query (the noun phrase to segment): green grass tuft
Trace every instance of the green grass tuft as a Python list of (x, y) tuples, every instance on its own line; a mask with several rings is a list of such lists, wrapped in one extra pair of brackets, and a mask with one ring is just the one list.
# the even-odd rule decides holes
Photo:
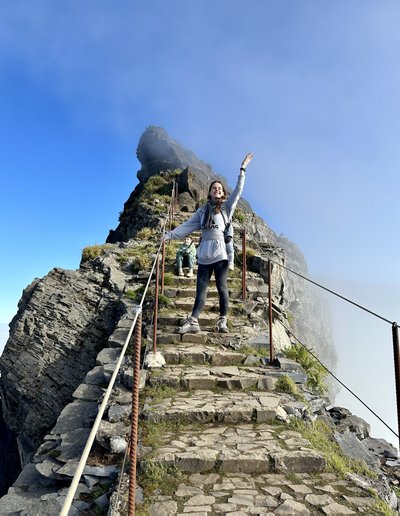
[(108, 249), (112, 248), (112, 244), (106, 244), (102, 245), (96, 245), (85, 247), (82, 252), (82, 263), (91, 260), (95, 259), (100, 256), (104, 254)]
[(307, 375), (307, 386), (315, 393), (321, 395), (325, 394), (328, 390), (327, 386), (325, 382), (328, 373), (324, 367), (309, 353), (308, 348), (300, 344), (291, 344), (293, 345), (283, 350), (283, 352), (287, 358), (294, 360), (300, 364), (304, 369)]

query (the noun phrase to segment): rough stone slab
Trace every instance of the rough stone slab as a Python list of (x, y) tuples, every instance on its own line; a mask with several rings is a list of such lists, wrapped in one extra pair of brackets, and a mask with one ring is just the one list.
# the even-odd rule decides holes
[(348, 496), (344, 495), (343, 498), (348, 502), (355, 506), (364, 508), (371, 507), (374, 503), (374, 502), (371, 498), (356, 496)]
[(215, 498), (214, 496), (200, 495), (196, 495), (192, 497), (185, 503), (189, 506), (196, 506), (207, 505), (215, 503)]
[(374, 467), (378, 467), (380, 464), (379, 458), (376, 454), (369, 451), (353, 432), (347, 431), (343, 433), (334, 432), (333, 436), (335, 440), (340, 447), (343, 453), (348, 457), (364, 461), (370, 466)]
[(306, 485), (302, 484), (289, 484), (289, 486), (288, 486), (294, 493), (303, 495), (307, 495), (312, 493), (312, 489)]
[(70, 460), (79, 460), (86, 445), (91, 429), (87, 428), (79, 428), (67, 433), (63, 433), (61, 436), (62, 440), (60, 444), (56, 449), (58, 453), (57, 458), (59, 461), (66, 462)]
[(45, 460), (35, 465), (36, 469), (39, 473), (41, 475), (47, 479), (51, 480), (59, 478), (58, 471), (63, 465), (63, 463), (48, 455)]
[[(62, 507), (61, 503), (59, 498), (51, 498), (47, 500), (37, 500), (30, 506), (24, 510), (20, 511), (20, 516), (49, 516), (53, 515), (60, 514)], [(72, 509), (69, 513), (69, 515), (74, 516), (80, 514), (73, 506)], [(87, 507), (87, 504), (84, 505)]]
[(166, 362), (161, 352), (159, 351), (153, 352), (155, 351), (149, 351), (146, 355), (143, 364), (145, 368), (150, 369), (154, 368), (155, 369), (159, 369), (164, 366)]
[(217, 379), (212, 377), (198, 376), (193, 375), (187, 377), (182, 380), (182, 386), (188, 389), (193, 390), (197, 389), (204, 390), (213, 390), (216, 385)]
[(186, 497), (203, 494), (203, 490), (198, 487), (192, 486), (187, 486), (183, 484), (181, 484), (178, 488), (175, 493), (175, 496), (182, 497)]
[(131, 405), (121, 405), (117, 404), (109, 407), (108, 412), (108, 418), (111, 423), (120, 422), (118, 421), (126, 420), (131, 414)]
[(159, 422), (163, 420), (173, 420), (177, 419), (190, 422), (205, 422), (232, 423), (251, 422), (255, 416), (259, 422), (271, 421), (276, 418), (287, 417), (286, 412), (279, 406), (280, 402), (285, 402), (286, 398), (277, 395), (273, 393), (258, 393), (229, 392), (222, 394), (215, 393), (211, 391), (196, 391), (193, 395), (189, 396), (185, 393), (178, 392), (173, 399), (166, 399), (159, 402), (146, 405), (143, 411), (143, 416), (150, 421)]
[(207, 357), (204, 350), (189, 349), (185, 350), (163, 350), (162, 352), (164, 357), (167, 364), (191, 363), (192, 364), (203, 364), (207, 361)]
[(99, 443), (101, 446), (107, 450), (111, 450), (110, 441), (112, 437), (116, 438), (120, 438), (124, 440), (126, 436), (130, 433), (130, 427), (125, 425), (125, 423), (120, 421), (114, 423), (109, 421), (101, 420), (98, 430), (96, 434), (95, 441)]
[(305, 498), (306, 501), (312, 505), (321, 507), (322, 506), (328, 505), (334, 503), (334, 501), (331, 496), (327, 495), (306, 494), (308, 495)]
[(70, 461), (57, 470), (57, 474), (60, 475), (69, 477), (73, 477), (75, 473), (79, 463), (78, 461), (74, 462)]
[(193, 473), (199, 473), (213, 470), (215, 466), (217, 455), (217, 451), (213, 450), (203, 450), (205, 449), (197, 451), (178, 453), (175, 456), (175, 465), (183, 471)]
[[(134, 380), (133, 368), (124, 368), (123, 375), (123, 383), (127, 388), (132, 390), (133, 386)], [(144, 388), (146, 383), (147, 375), (147, 370), (141, 369), (140, 372), (139, 388), (140, 390)]]
[(120, 384), (115, 384), (115, 385), (112, 392), (110, 400), (115, 403), (121, 405), (131, 405), (132, 401), (132, 390), (127, 388), (127, 387), (122, 384), (118, 383)]
[(268, 391), (273, 391), (275, 390), (275, 386), (278, 379), (276, 378), (271, 377), (267, 376), (264, 376), (258, 380), (257, 387), (257, 389)]
[(236, 453), (228, 453), (226, 452), (221, 454), (219, 471), (232, 473), (236, 472), (243, 473), (264, 473), (270, 471), (270, 460), (268, 454), (256, 452), (244, 454), (238, 452)]
[(339, 516), (349, 514), (354, 514), (357, 512), (343, 505), (336, 502), (335, 502), (323, 507), (322, 508), (323, 513), (329, 515), (334, 515)]
[(96, 360), (97, 365), (102, 365), (116, 362), (120, 356), (121, 352), (121, 350), (114, 347), (110, 348), (103, 348), (98, 354)]
[(283, 501), (285, 502), (275, 509), (275, 514), (290, 515), (309, 515), (310, 513), (306, 506), (298, 502), (288, 499), (290, 500)]
[(82, 383), (84, 383), (92, 385), (100, 385), (102, 386), (106, 384), (106, 377), (104, 373), (104, 367), (102, 366), (97, 366), (92, 369), (92, 370), (88, 372)]
[(177, 514), (178, 506), (177, 502), (172, 500), (157, 502), (150, 505), (149, 510), (149, 516), (173, 516)]
[(95, 402), (76, 400), (66, 406), (62, 411), (55, 425), (51, 431), (51, 434), (60, 434), (75, 430), (78, 428), (91, 428), (97, 414), (98, 404)]
[(225, 366), (238, 365), (242, 363), (245, 359), (246, 355), (240, 353), (227, 351), (223, 352), (209, 353), (209, 361), (211, 365), (216, 366)]
[(319, 472), (323, 470), (325, 466), (325, 459), (315, 451), (310, 449), (311, 450), (288, 451), (275, 453), (272, 453), (272, 459), (274, 460), (276, 471), (281, 472), (291, 472), (295, 473), (308, 472)]
[(204, 333), (199, 333), (197, 334), (184, 334), (181, 339), (183, 343), (188, 343), (205, 344), (208, 338), (206, 334)]
[(113, 334), (109, 337), (108, 342), (109, 345), (115, 348), (122, 348), (124, 345), (129, 332), (129, 328), (122, 327), (118, 327), (114, 330)]
[(98, 401), (103, 394), (103, 389), (96, 385), (88, 385), (83, 383), (79, 385), (75, 391), (74, 390), (73, 397), (76, 399), (87, 401)]
[(181, 340), (181, 335), (177, 333), (159, 333), (157, 336), (157, 345), (172, 345), (180, 342)]
[(398, 458), (398, 453), (396, 448), (390, 443), (384, 439), (380, 439), (369, 437), (361, 441), (367, 450), (373, 453), (384, 456), (385, 458), (396, 459)]
[(117, 476), (120, 470), (117, 466), (90, 466), (86, 465), (83, 471), (84, 476), (85, 475), (89, 475), (101, 477), (113, 477)]
[(17, 479), (14, 483), (12, 487), (27, 488), (36, 482), (39, 482), (43, 478), (36, 468), (34, 464), (27, 464), (22, 470)]

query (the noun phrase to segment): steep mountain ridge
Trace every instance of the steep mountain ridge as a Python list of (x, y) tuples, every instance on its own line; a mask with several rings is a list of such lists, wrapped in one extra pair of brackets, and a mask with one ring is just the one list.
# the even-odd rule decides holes
[[(115, 350), (121, 347), (131, 317), (132, 297), (137, 301), (158, 243), (158, 236), (164, 223), (173, 181), (178, 183), (177, 213), (181, 219), (188, 216), (206, 196), (208, 183), (216, 177), (209, 166), (204, 164), (167, 135), (161, 128), (149, 127), (139, 141), (138, 156), (142, 163), (138, 184), (125, 204), (118, 227), (108, 235), (107, 244), (84, 249), (79, 271), (55, 269), (42, 279), (36, 279), (24, 292), (16, 315), (10, 325), (10, 337), (0, 361), (1, 374), (0, 387), (3, 415), (9, 438), (17, 443), (23, 471), (11, 493), (17, 508), (26, 493), (30, 491), (29, 504), (33, 499), (41, 500), (37, 484), (48, 489), (47, 494), (62, 500), (62, 487), (69, 485), (73, 463), (77, 457), (70, 451), (71, 443), (76, 438), (74, 453), (82, 449), (82, 443), (73, 430), (74, 426), (86, 435), (115, 359)], [(238, 211), (239, 217), (234, 222), (237, 237), (244, 227), (255, 254), (249, 258), (248, 265), (255, 284), (248, 286), (250, 297), (249, 303), (238, 306), (235, 315), (245, 329), (233, 333), (228, 340), (234, 351), (267, 331), (264, 297), (266, 293), (267, 263), (265, 252), (278, 264), (284, 264), (306, 276), (307, 272), (304, 257), (295, 244), (277, 236), (251, 209), (247, 203), (242, 202)], [(305, 342), (316, 350), (325, 363), (334, 367), (336, 359), (326, 315), (310, 289), (297, 277), (274, 264), (273, 271), (273, 299), (276, 310), (274, 321), (278, 348), (290, 345), (290, 339), (282, 324), (288, 325), (289, 313), (292, 326)], [(164, 313), (159, 343), (177, 345), (169, 328), (188, 312), (190, 304), (181, 299), (185, 291), (181, 286), (171, 288), (167, 297), (174, 300), (175, 315)], [(97, 444), (111, 450), (110, 425), (113, 421), (120, 423), (115, 439), (124, 441), (125, 418), (129, 411), (123, 406), (120, 416), (109, 414)], [(126, 388), (131, 382), (129, 357), (121, 373), (115, 405), (126, 406)], [(15, 453), (3, 456), (2, 472), (7, 471)], [(101, 476), (103, 472), (90, 470), (86, 477), (90, 485), (90, 476)], [(212, 332), (212, 313), (204, 317), (209, 324), (208, 331)], [(150, 325), (150, 316), (144, 324), (145, 335)], [(245, 388), (246, 381), (230, 379)], [(230, 291), (233, 299), (238, 292), (237, 286)], [(121, 450), (115, 443), (113, 452), (118, 454)], [(238, 256), (241, 250), (236, 236)], [(321, 316), (316, 318), (316, 306)]]

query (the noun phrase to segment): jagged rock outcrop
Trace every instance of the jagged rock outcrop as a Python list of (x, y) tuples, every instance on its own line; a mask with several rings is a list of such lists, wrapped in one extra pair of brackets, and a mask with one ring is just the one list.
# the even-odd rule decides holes
[(4, 420), (17, 441), (22, 467), (28, 462), (40, 444), (44, 435), (54, 423), (65, 405), (70, 401), (73, 392), (85, 376), (89, 367), (93, 365), (97, 354), (104, 346), (121, 314), (120, 292), (117, 279), (106, 258), (99, 259), (90, 268), (83, 264), (79, 271), (67, 271), (56, 268), (41, 280), (36, 279), (24, 290), (17, 313), (10, 324), (10, 337), (0, 359), (1, 375), (0, 388)]
[(150, 176), (158, 174), (162, 171), (180, 169), (181, 171), (190, 166), (200, 182), (206, 184), (214, 175), (210, 166), (197, 158), (194, 153), (186, 149), (180, 144), (169, 137), (165, 130), (159, 127), (149, 126), (140, 138), (137, 150), (137, 156), (142, 166), (141, 170), (137, 174), (138, 178), (141, 182), (145, 182)]
[[(162, 128), (150, 126), (143, 134), (138, 145), (137, 156), (142, 166), (138, 174), (140, 182), (124, 206), (118, 227), (110, 231), (107, 241), (111, 243), (128, 240), (136, 236), (137, 232), (144, 226), (161, 229), (165, 213), (155, 213), (150, 201), (143, 199), (144, 186), (149, 177), (160, 174), (170, 181), (174, 178), (178, 185), (178, 208), (183, 211), (194, 210), (201, 200), (206, 199), (210, 182), (220, 178), (226, 185), (226, 180), (177, 142), (169, 137)], [(333, 341), (328, 308), (312, 286), (300, 277), (280, 267), (279, 273), (282, 280), (282, 303), (294, 322), (292, 330), (302, 342), (317, 351), (322, 360), (335, 371), (337, 358)], [(277, 235), (251, 208), (243, 198), (239, 202), (239, 208), (244, 215), (232, 222), (237, 235), (245, 229), (248, 240), (258, 255), (263, 255), (264, 259), (254, 260), (253, 269), (266, 277), (266, 265), (268, 257), (277, 261), (296, 273), (307, 276), (308, 272), (306, 261), (297, 245), (281, 235)], [(172, 186), (165, 190), (170, 193)]]

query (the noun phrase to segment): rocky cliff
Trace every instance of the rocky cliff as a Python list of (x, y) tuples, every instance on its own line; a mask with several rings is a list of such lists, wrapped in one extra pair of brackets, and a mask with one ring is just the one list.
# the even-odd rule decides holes
[[(270, 509), (294, 510), (301, 497), (307, 511), (340, 504), (340, 495), (318, 500), (318, 487), (306, 487), (309, 474), (326, 472), (326, 458), (311, 448), (310, 441), (289, 429), (269, 427), (277, 421), (287, 425), (292, 418), (319, 420), (347, 435), (336, 439), (352, 455), (366, 460), (374, 469), (390, 461), (386, 469), (396, 467), (397, 454), (388, 443), (369, 441), (368, 425), (344, 410), (331, 411), (329, 399), (308, 385), (307, 372), (281, 355), (279, 365), (267, 368), (268, 317), (266, 312), (268, 257), (273, 258), (272, 283), (274, 343), (278, 351), (291, 347), (294, 341), (288, 328), (334, 369), (336, 358), (329, 327), (329, 318), (311, 289), (299, 278), (280, 266), (307, 275), (305, 258), (295, 244), (278, 236), (241, 200), (234, 222), (238, 265), (241, 255), (240, 231), (246, 230), (249, 245), (247, 300), (241, 301), (241, 281), (237, 272), (230, 278), (231, 312), (231, 331), (226, 337), (214, 333), (215, 291), (211, 291), (201, 324), (204, 331), (199, 335), (179, 337), (174, 328), (189, 311), (193, 301), (195, 280), (170, 278), (159, 317), (158, 343), (167, 363), (162, 372), (152, 372), (148, 379), (147, 397), (142, 407), (141, 419), (156, 425), (165, 442), (159, 451), (155, 445), (141, 443), (143, 468), (169, 468), (173, 462), (176, 474), (213, 472), (213, 479), (182, 480), (181, 494), (168, 498), (168, 492), (152, 499), (150, 514), (159, 514), (161, 497), (170, 509), (164, 514), (176, 514), (185, 499), (185, 513), (192, 507), (211, 507), (201, 513), (214, 514), (244, 509), (238, 479), (266, 473), (276, 475), (305, 474), (295, 497), (285, 489), (271, 493)], [(157, 249), (174, 182), (178, 185), (174, 225), (186, 219), (206, 197), (209, 182), (218, 176), (208, 166), (168, 136), (162, 128), (149, 127), (141, 137), (137, 152), (142, 167), (138, 174), (139, 183), (126, 202), (117, 228), (109, 233), (106, 244), (84, 249), (79, 271), (52, 270), (45, 278), (35, 280), (25, 289), (16, 314), (10, 324), (10, 338), (0, 359), (0, 391), (2, 404), (0, 475), (4, 497), (0, 501), (0, 514), (58, 514), (115, 363), (125, 339)], [(90, 514), (94, 500), (98, 507), (106, 507), (119, 471), (128, 433), (132, 379), (131, 357), (126, 357), (82, 481), (72, 514)], [(386, 478), (380, 487), (354, 478), (346, 486), (346, 497), (357, 491), (369, 509), (375, 502), (365, 490), (369, 486), (381, 490), (381, 496), (395, 508), (398, 501)], [(278, 394), (277, 383), (282, 376), (293, 380), (302, 394), (293, 391)], [(144, 347), (152, 334), (151, 298), (144, 313)], [(227, 495), (207, 496), (209, 482), (222, 485), (223, 474), (234, 474), (235, 480), (213, 490)], [(262, 425), (263, 452), (251, 451), (255, 435), (253, 425)], [(164, 421), (175, 421), (183, 433), (177, 440), (163, 427)], [(198, 441), (196, 422), (204, 422), (210, 441)], [(260, 497), (265, 488), (255, 488), (244, 496)], [(335, 471), (334, 477), (320, 477), (327, 483), (341, 480)], [(173, 245), (166, 260), (172, 273)], [(354, 511), (357, 501), (346, 501), (346, 508)], [(219, 448), (219, 437), (227, 440), (225, 449)], [(198, 505), (187, 500), (201, 494)], [(247, 449), (244, 463), (238, 458)], [(160, 402), (158, 391), (162, 390), (164, 401)], [(192, 455), (181, 455), (189, 447)], [(199, 442), (196, 451), (190, 443)]]

